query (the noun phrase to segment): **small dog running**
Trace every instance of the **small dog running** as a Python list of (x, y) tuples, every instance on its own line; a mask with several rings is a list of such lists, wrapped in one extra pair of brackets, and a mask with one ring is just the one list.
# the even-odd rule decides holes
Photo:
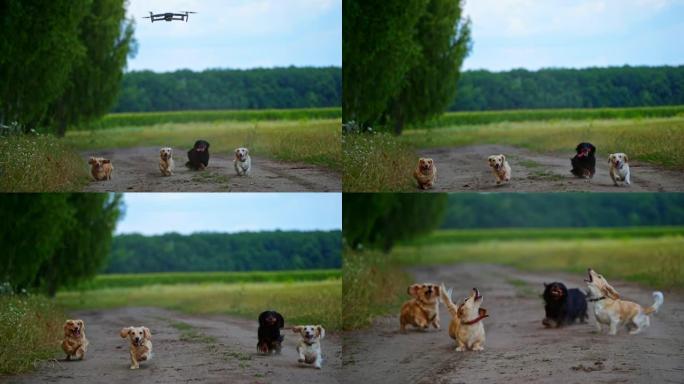
[(282, 343), (285, 337), (279, 333), (284, 326), (284, 319), (282, 315), (272, 309), (261, 313), (258, 318), (259, 325), (258, 330), (258, 336), (257, 351), (264, 354), (281, 353)]
[(323, 358), (322, 354), (321, 341), (325, 336), (325, 329), (320, 325), (302, 325), (293, 327), (293, 332), (300, 334), (301, 338), (297, 346), (298, 358), (299, 363), (313, 364), (316, 369), (321, 369)]
[(414, 177), (418, 183), (418, 187), (424, 190), (431, 189), (436, 181), (436, 177), (437, 171), (433, 159), (429, 158), (420, 158), (417, 167), (414, 171)]
[(64, 325), (64, 338), (62, 344), (62, 348), (66, 355), (66, 360), (70, 360), (73, 357), (80, 360), (84, 359), (88, 348), (89, 342), (85, 334), (85, 325), (83, 320), (78, 319), (76, 320), (67, 320)]
[(572, 324), (578, 320), (583, 323), (588, 319), (586, 295), (578, 288), (568, 289), (562, 282), (554, 282), (549, 284), (544, 283), (544, 290), (543, 297), (545, 304), (545, 318), (541, 321), (545, 327), (554, 328)]
[(496, 179), (496, 184), (500, 185), (501, 183), (510, 181), (511, 177), (511, 168), (509, 164), (506, 159), (505, 155), (501, 154), (497, 155), (493, 155), (488, 157), (488, 162), (490, 167), (491, 167)]
[(120, 332), (120, 337), (129, 339), (130, 346), (129, 350), (131, 362), (130, 369), (139, 369), (139, 363), (143, 361), (149, 361), (152, 356), (152, 344), (151, 340), (152, 336), (150, 330), (146, 327), (131, 327), (122, 328)]
[(172, 148), (168, 147), (160, 148), (160, 153), (159, 168), (163, 176), (170, 176), (173, 174), (174, 166), (174, 161), (172, 155)]
[(401, 308), (400, 315), (400, 331), (405, 332), (407, 324), (418, 328), (427, 329), (431, 324), (435, 329), (440, 329), (439, 310), (439, 305), (440, 287), (435, 284), (426, 283), (424, 284), (413, 284), (407, 288), (407, 292), (412, 298), (404, 303)]
[(571, 173), (577, 177), (584, 178), (593, 178), (595, 171), (595, 167), (596, 161), (595, 156), (596, 148), (593, 144), (586, 142), (579, 143), (576, 148), (576, 155), (571, 160), (572, 170), (571, 168)]
[(630, 185), (630, 170), (628, 162), (628, 156), (624, 153), (615, 153), (609, 155), (610, 176), (615, 186), (618, 186), (618, 181), (622, 182), (626, 185)]
[(91, 166), (91, 174), (94, 180), (98, 181), (111, 180), (112, 176), (113, 167), (110, 160), (100, 157), (90, 157), (88, 162)]
[(251, 158), (249, 155), (249, 149), (242, 147), (235, 149), (235, 153), (234, 166), (236, 172), (238, 176), (249, 176), (251, 172)]

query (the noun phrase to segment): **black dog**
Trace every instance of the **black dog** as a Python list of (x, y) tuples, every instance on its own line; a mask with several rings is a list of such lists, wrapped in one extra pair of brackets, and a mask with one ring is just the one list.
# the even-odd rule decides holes
[(284, 338), (280, 333), (280, 329), (284, 328), (284, 319), (282, 315), (272, 309), (261, 313), (258, 319), (259, 323), (257, 351), (265, 354), (269, 354), (273, 352), (280, 353), (281, 351), (281, 345)]
[(197, 140), (194, 145), (193, 148), (188, 151), (188, 161), (186, 164), (187, 167), (197, 170), (202, 170), (208, 166), (209, 158), (209, 143), (204, 140)]
[(596, 147), (590, 143), (586, 142), (582, 142), (576, 146), (576, 155), (571, 160), (572, 168), (571, 173), (577, 177), (586, 178), (593, 178), (595, 171), (596, 158), (595, 157)]
[(588, 319), (586, 295), (579, 289), (575, 288), (571, 289), (567, 289), (563, 283), (557, 282), (549, 284), (544, 283), (545, 289), (543, 296), (545, 303), (545, 307), (546, 317), (542, 322), (545, 327), (558, 327), (571, 324), (578, 320), (583, 323)]

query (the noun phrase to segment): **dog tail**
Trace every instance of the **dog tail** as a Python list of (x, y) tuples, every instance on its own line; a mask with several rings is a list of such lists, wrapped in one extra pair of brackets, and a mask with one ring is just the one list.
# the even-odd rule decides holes
[(664, 301), (664, 296), (662, 292), (658, 291), (655, 292), (653, 292), (654, 304), (644, 310), (645, 315), (646, 314), (650, 314), (658, 311), (658, 310), (663, 303)]
[(458, 307), (451, 300), (453, 288), (447, 290), (443, 283), (442, 283), (440, 287), (440, 297), (445, 306), (448, 308), (449, 312), (453, 318), (457, 316)]

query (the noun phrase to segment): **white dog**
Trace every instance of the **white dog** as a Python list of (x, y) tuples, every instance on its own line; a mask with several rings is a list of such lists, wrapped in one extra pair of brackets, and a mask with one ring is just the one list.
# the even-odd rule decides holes
[(302, 326), (296, 326), (292, 329), (295, 333), (299, 333), (301, 337), (297, 347), (297, 351), (299, 355), (298, 362), (302, 363), (313, 364), (317, 369), (321, 369), (322, 363), (322, 353), (320, 340), (325, 337), (325, 329), (320, 325), (306, 325)]
[(238, 176), (248, 175), (246, 176), (250, 176), (251, 166), (251, 159), (249, 155), (249, 149), (242, 147), (235, 149), (235, 153), (234, 166)]
[(493, 155), (488, 157), (488, 162), (494, 173), (496, 178), (496, 183), (500, 184), (505, 181), (506, 182), (510, 181), (511, 175), (511, 168), (504, 155), (500, 154), (501, 155)]
[(159, 168), (163, 176), (170, 176), (173, 174), (174, 166), (174, 162), (172, 156), (172, 148), (168, 147), (160, 148), (160, 155)]
[(616, 186), (618, 186), (618, 181), (622, 181), (625, 185), (630, 185), (630, 171), (628, 163), (628, 156), (624, 153), (615, 153), (609, 155), (610, 173), (611, 178)]

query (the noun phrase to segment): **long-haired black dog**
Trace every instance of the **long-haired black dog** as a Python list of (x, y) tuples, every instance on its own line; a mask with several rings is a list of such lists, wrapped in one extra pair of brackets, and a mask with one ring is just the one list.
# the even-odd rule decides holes
[(202, 170), (208, 166), (209, 158), (209, 143), (204, 140), (197, 140), (194, 145), (192, 149), (187, 152), (188, 156), (188, 161), (186, 164), (187, 167), (197, 170)]
[(284, 319), (282, 315), (273, 310), (263, 311), (259, 316), (258, 321), (259, 322), (257, 351), (265, 354), (269, 354), (273, 352), (280, 353), (281, 351), (281, 345), (285, 337), (279, 333), (284, 326)]
[(545, 302), (545, 308), (546, 316), (542, 323), (545, 327), (558, 327), (571, 324), (578, 320), (583, 324), (587, 318), (588, 320), (586, 294), (579, 289), (575, 288), (571, 289), (567, 289), (563, 283), (557, 282), (549, 284), (544, 283), (545, 289), (543, 294), (543, 298)]
[(576, 155), (571, 160), (572, 168), (571, 173), (577, 177), (586, 178), (593, 178), (595, 171), (596, 158), (595, 157), (596, 147), (590, 143), (586, 142), (582, 142), (576, 146)]

